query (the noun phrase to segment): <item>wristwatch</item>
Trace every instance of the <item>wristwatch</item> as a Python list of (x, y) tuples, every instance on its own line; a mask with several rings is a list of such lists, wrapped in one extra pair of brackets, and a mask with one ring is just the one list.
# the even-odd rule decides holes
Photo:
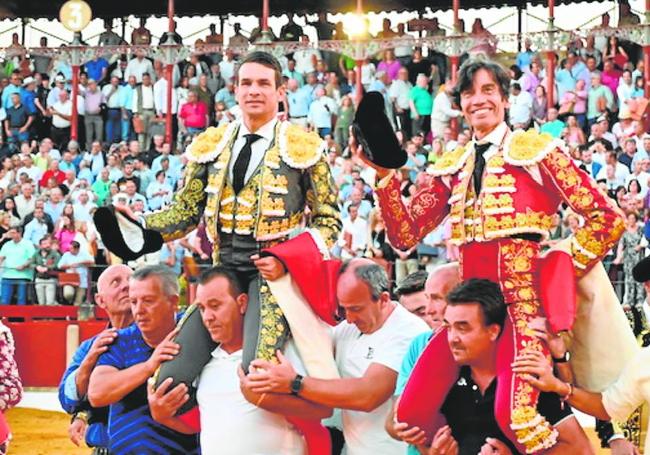
[(290, 388), (292, 396), (293, 395), (297, 395), (301, 390), (303, 386), (303, 376), (299, 374), (298, 373), (291, 383)]
[(555, 363), (566, 363), (570, 361), (571, 356), (569, 352), (570, 351), (566, 351), (563, 356), (559, 358), (553, 357), (552, 358)]

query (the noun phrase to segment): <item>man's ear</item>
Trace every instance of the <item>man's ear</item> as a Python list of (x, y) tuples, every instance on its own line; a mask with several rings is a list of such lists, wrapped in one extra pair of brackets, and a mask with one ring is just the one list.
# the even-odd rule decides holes
[(248, 295), (244, 293), (242, 293), (237, 296), (236, 301), (239, 307), (239, 310), (242, 315), (246, 313), (247, 308), (248, 304)]
[(173, 309), (175, 313), (178, 309), (179, 299), (180, 301), (179, 295), (174, 294), (174, 295), (168, 297), (168, 299), (171, 304), (173, 308)]
[(94, 297), (96, 305), (101, 308), (104, 309), (106, 309), (106, 305), (102, 297), (99, 293), (96, 293)]
[(497, 324), (492, 324), (488, 327), (488, 331), (490, 338), (490, 340), (494, 342), (498, 339), (500, 334), (502, 330), (502, 327)]

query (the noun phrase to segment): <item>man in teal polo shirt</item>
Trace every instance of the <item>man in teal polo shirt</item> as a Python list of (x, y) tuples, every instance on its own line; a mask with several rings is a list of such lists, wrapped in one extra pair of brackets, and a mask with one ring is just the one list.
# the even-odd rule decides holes
[(549, 108), (547, 114), (547, 122), (543, 124), (540, 128), (540, 132), (549, 134), (555, 138), (560, 138), (565, 127), (565, 123), (558, 119), (558, 110), (555, 108)]
[(22, 227), (13, 227), (7, 233), (11, 240), (5, 243), (0, 250), (0, 260), (3, 266), (0, 300), (3, 305), (8, 305), (12, 298), (15, 289), (18, 289), (17, 304), (22, 305), (26, 304), (26, 298), (27, 284), (33, 280), (33, 269), (31, 265), (31, 261), (35, 251), (34, 245), (29, 241), (22, 238)]
[[(385, 426), (387, 431), (394, 439), (403, 440), (410, 443), (424, 437), (424, 433), (416, 427), (408, 429), (408, 424), (398, 422), (395, 417), (395, 410), (397, 406), (397, 399), (402, 394), (414, 366), (435, 331), (442, 326), (447, 294), (460, 283), (458, 264), (454, 262), (438, 266), (428, 276), (424, 290), (428, 300), (427, 313), (433, 323), (432, 330), (416, 336), (411, 342), (402, 363), (398, 376), (394, 393), (395, 405), (392, 412), (388, 414)], [(413, 445), (409, 445), (406, 455), (418, 455), (418, 449)]]
[(410, 109), (413, 120), (412, 125), (412, 136), (422, 132), (426, 136), (430, 130), (431, 114), (433, 107), (433, 99), (428, 90), (428, 77), (423, 74), (418, 74), (416, 81), (416, 85), (411, 90), (409, 95), (410, 101)]

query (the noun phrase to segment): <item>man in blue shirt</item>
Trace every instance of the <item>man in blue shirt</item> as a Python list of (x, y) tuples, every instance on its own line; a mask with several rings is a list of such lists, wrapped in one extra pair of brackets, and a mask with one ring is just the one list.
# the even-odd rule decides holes
[(135, 76), (130, 76), (128, 79), (128, 84), (121, 87), (118, 93), (119, 101), (119, 105), (121, 110), (122, 116), (121, 124), (122, 140), (127, 141), (135, 137), (131, 126), (131, 122), (133, 115), (132, 111), (133, 99), (133, 95), (136, 89), (136, 80)]
[(309, 88), (305, 89), (299, 88), (300, 82), (294, 79), (289, 79), (287, 86), (287, 96), (289, 107), (289, 117), (291, 122), (303, 126), (307, 126), (307, 117), (309, 110), (310, 104), (312, 100), (311, 91)]
[(35, 100), (37, 95), (36, 90), (36, 83), (35, 79), (30, 76), (24, 79), (22, 87), (20, 93), (21, 98), (21, 102), (26, 108), (30, 115), (36, 115), (37, 109), (35, 104)]
[(85, 64), (85, 68), (89, 79), (93, 79), (99, 83), (103, 81), (106, 76), (109, 65), (105, 59), (101, 57), (95, 56), (95, 58)]
[(131, 277), (129, 295), (135, 324), (117, 332), (117, 339), (99, 358), (90, 378), (88, 397), (92, 406), (109, 406), (109, 449), (112, 454), (198, 454), (197, 438), (179, 433), (155, 422), (152, 418), (147, 399), (147, 381), (164, 361), (169, 360), (179, 352), (179, 345), (171, 341), (175, 334), (176, 316), (179, 289), (176, 275), (167, 266), (156, 265), (139, 268)]
[[(443, 324), (443, 316), (446, 305), (446, 295), (461, 282), (457, 263), (450, 263), (439, 266), (431, 272), (425, 284), (424, 290), (428, 303), (426, 315), (428, 320), (424, 321), (431, 325), (432, 331), (423, 333), (415, 337), (412, 341), (403, 360), (398, 376), (394, 394), (396, 402), (403, 392), (414, 366), (433, 334)], [(420, 433), (418, 428), (409, 429), (407, 424), (398, 422), (395, 417), (395, 411), (397, 403), (392, 412), (388, 414), (386, 422), (386, 430), (393, 438), (409, 442)], [(414, 445), (410, 445), (407, 452), (408, 455), (418, 455), (418, 450)]]
[(1, 95), (1, 99), (2, 107), (6, 109), (10, 108), (13, 104), (11, 95), (16, 93), (20, 94), (21, 88), (21, 79), (19, 70), (14, 70), (11, 75), (10, 80), (10, 84), (5, 87), (2, 91)]
[(87, 400), (87, 392), (90, 375), (100, 355), (107, 350), (109, 345), (114, 342), (118, 329), (122, 329), (130, 325), (133, 321), (130, 305), (129, 294), (129, 279), (132, 273), (131, 269), (124, 265), (114, 265), (107, 268), (98, 279), (95, 300), (97, 306), (106, 310), (110, 322), (109, 327), (97, 335), (83, 342), (76, 351), (70, 364), (66, 370), (59, 386), (59, 400), (63, 409), (74, 416), (69, 428), (70, 439), (78, 446), (84, 436), (87, 446), (99, 449), (108, 449), (108, 408), (93, 408)]

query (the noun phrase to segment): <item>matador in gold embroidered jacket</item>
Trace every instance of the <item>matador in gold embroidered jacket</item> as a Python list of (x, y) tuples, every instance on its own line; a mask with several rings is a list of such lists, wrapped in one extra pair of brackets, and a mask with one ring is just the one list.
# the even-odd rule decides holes
[[(267, 285), (258, 275), (250, 257), (263, 249), (277, 244), (308, 228), (325, 251), (338, 239), (341, 225), (336, 189), (327, 163), (322, 140), (316, 135), (284, 121), (275, 121), (273, 138), (261, 161), (237, 195), (234, 190), (228, 171), (234, 144), (241, 126), (238, 121), (215, 128), (210, 128), (198, 136), (185, 154), (188, 161), (183, 188), (178, 193), (169, 207), (143, 217), (146, 227), (160, 232), (165, 241), (177, 239), (194, 229), (204, 216), (207, 235), (213, 244), (213, 262), (231, 268), (244, 278), (245, 283), (253, 283), (256, 288), (248, 291), (259, 295), (259, 321), (247, 322), (244, 359), (248, 362), (255, 358), (272, 359), (287, 339), (289, 331), (286, 321)], [(249, 301), (248, 321), (254, 312)]]
[[(529, 350), (548, 352), (546, 347), (527, 327), (529, 322), (542, 314), (538, 277), (540, 241), (548, 236), (552, 217), (563, 203), (585, 220), (572, 236), (570, 253), (577, 279), (588, 272), (618, 241), (624, 230), (622, 214), (611, 199), (606, 196), (589, 176), (578, 168), (564, 150), (564, 144), (548, 135), (532, 131), (513, 131), (503, 122), (481, 141), (490, 144), (484, 154), (485, 165), (477, 195), (474, 184), (475, 146), (473, 142), (443, 155), (434, 165), (432, 183), (413, 197), (408, 207), (402, 201), (399, 181), (394, 175), (379, 182), (377, 194), (390, 241), (395, 247), (409, 249), (447, 218), (451, 225), (451, 241), (459, 246), (461, 275), (463, 279), (478, 278), (489, 279), (499, 284), (508, 307), (508, 317), (500, 340), (497, 396), (495, 414), (503, 432), (522, 452), (531, 453), (550, 447), (555, 443), (557, 432), (536, 410), (538, 391), (508, 368), (516, 354)], [(424, 354), (416, 366), (400, 402), (400, 408), (409, 406), (408, 397), (417, 397), (418, 412), (429, 406), (431, 413), (428, 418), (433, 421), (451, 384), (437, 384), (432, 369), (457, 368), (451, 355), (431, 355), (435, 365), (421, 365)], [(436, 349), (448, 350), (444, 328), (434, 336), (430, 346), (437, 345)], [(428, 382), (419, 376), (430, 374)], [(443, 358), (452, 359), (446, 364)]]

